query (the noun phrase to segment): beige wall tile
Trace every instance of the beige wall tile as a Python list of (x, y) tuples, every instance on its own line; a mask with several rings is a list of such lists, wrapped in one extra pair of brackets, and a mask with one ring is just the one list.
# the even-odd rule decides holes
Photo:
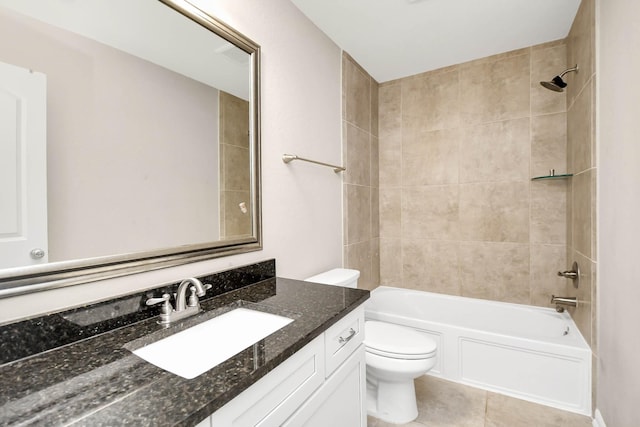
[(531, 117), (531, 176), (540, 176), (547, 175), (550, 169), (555, 169), (556, 174), (560, 174), (570, 172), (567, 168), (567, 118), (566, 113), (558, 113), (539, 116)]
[(514, 242), (529, 243), (529, 182), (502, 183), (496, 182), (492, 183), (468, 184), (460, 185), (459, 211), (460, 215), (460, 235), (462, 240), (504, 242)]
[(590, 346), (593, 340), (593, 312), (595, 308), (593, 296), (593, 290), (595, 270), (595, 263), (586, 257), (576, 251), (572, 251), (571, 256), (567, 263), (570, 266), (575, 260), (578, 264), (580, 269), (580, 279), (578, 288), (573, 287), (573, 281), (568, 280), (565, 284), (565, 292), (566, 296), (577, 297), (579, 305), (575, 308), (567, 308), (581, 333)]
[(369, 187), (345, 184), (345, 193), (347, 201), (347, 243), (349, 245), (365, 241), (371, 239), (371, 188)]
[(595, 13), (594, 0), (582, 0), (579, 9), (567, 38), (567, 58), (568, 66), (578, 65), (579, 69), (578, 73), (571, 73), (565, 76), (568, 87), (565, 89), (567, 93), (567, 106), (570, 107), (582, 89), (591, 78), (595, 71)]
[(360, 68), (351, 61), (346, 61), (345, 68), (346, 66), (345, 75), (347, 88), (346, 101), (346, 120), (366, 131), (370, 133), (371, 121), (371, 87), (370, 77), (363, 72)]
[(531, 243), (561, 244), (566, 245), (566, 231), (567, 215), (566, 211), (567, 193), (567, 180), (542, 180), (531, 183), (531, 203), (530, 218), (531, 232), (530, 239)]
[[(246, 191), (224, 191), (224, 228), (223, 232), (225, 238), (244, 236), (248, 236), (252, 234), (252, 229), (250, 201), (250, 193)], [(241, 202), (245, 203), (248, 210), (248, 213), (243, 213), (238, 206)]]
[[(599, 354), (598, 329), (598, 309), (597, 311), (598, 303), (597, 305), (598, 299), (597, 297), (598, 293), (598, 282), (597, 263), (592, 261), (591, 264), (591, 330), (591, 342), (590, 344), (592, 352), (597, 355)], [(594, 393), (595, 395), (595, 389), (593, 389)]]
[(591, 252), (590, 259), (597, 262), (597, 255), (598, 251), (597, 242), (597, 212), (598, 208), (597, 201), (597, 169), (593, 168), (591, 171), (591, 235)]
[(370, 240), (371, 244), (371, 287), (368, 289), (374, 289), (380, 285), (380, 239), (378, 238)]
[(220, 131), (222, 136), (221, 141), (224, 144), (236, 145), (248, 149), (249, 147), (249, 102), (234, 96), (220, 90)]
[(347, 73), (347, 69), (351, 60), (350, 56), (347, 52), (343, 51), (341, 65), (341, 100), (341, 117), (343, 121), (347, 121), (347, 100), (348, 94)]
[(401, 192), (395, 188), (381, 188), (379, 191), (379, 213), (380, 217), (379, 221), (380, 229), (380, 236), (386, 238), (394, 237), (398, 239), (401, 235)]
[(526, 53), (518, 56), (509, 56), (499, 59), (490, 61), (484, 60), (470, 62), (460, 67), (460, 95), (461, 121), (466, 123), (473, 124), (518, 118), (528, 116), (530, 111), (530, 55)]
[(360, 271), (360, 276), (358, 280), (358, 287), (364, 289), (372, 289), (378, 284), (373, 282), (372, 269), (372, 253), (371, 240), (360, 242), (346, 246), (346, 267)]
[(375, 136), (371, 136), (370, 165), (370, 186), (375, 187), (379, 187), (379, 138)]
[(380, 239), (380, 284), (389, 286), (402, 287), (402, 248), (401, 239), (386, 238), (382, 237)]
[(595, 168), (597, 165), (596, 132), (597, 123), (596, 118), (596, 96), (597, 92), (596, 87), (596, 80), (595, 75), (591, 80), (591, 110), (590, 108), (591, 116), (591, 133), (590, 137), (591, 143), (591, 166)]
[(402, 170), (401, 166), (402, 158), (402, 144), (401, 133), (399, 133), (381, 136), (379, 142), (379, 188), (398, 187), (402, 184)]
[(379, 87), (379, 104), (378, 108), (379, 120), (379, 136), (383, 137), (391, 134), (395, 134), (401, 132), (402, 120), (401, 122), (402, 117), (401, 113), (402, 109), (401, 104), (402, 100), (401, 93), (401, 83)]
[(405, 238), (402, 243), (402, 252), (403, 286), (408, 288), (432, 292), (437, 292), (452, 295), (461, 295), (458, 259), (458, 242), (411, 239)]
[(454, 240), (458, 238), (458, 223), (459, 211), (457, 186), (426, 186), (424, 187), (403, 187), (401, 204), (402, 208), (401, 213), (402, 217), (401, 228), (403, 238), (417, 238), (447, 240)]
[(441, 184), (457, 184), (459, 169), (459, 139), (460, 131), (456, 129), (424, 132), (417, 134), (404, 134), (402, 145), (402, 186), (411, 186)]
[(566, 215), (566, 244), (569, 250), (573, 248), (573, 185), (573, 178), (569, 178), (567, 181)]
[(371, 238), (378, 238), (380, 235), (380, 199), (380, 193), (378, 188), (373, 188), (372, 186), (371, 191)]
[(228, 190), (243, 191), (248, 191), (250, 187), (250, 154), (247, 148), (231, 145), (223, 144), (221, 149), (223, 157), (223, 175), (224, 189)]
[(527, 181), (530, 177), (529, 165), (530, 151), (530, 122), (528, 117), (518, 119), (501, 121), (464, 128), (460, 142), (460, 164), (459, 175), (461, 183), (496, 181)]
[(370, 110), (371, 118), (371, 122), (370, 133), (375, 136), (379, 136), (379, 115), (378, 111), (379, 99), (379, 93), (378, 84), (372, 77), (370, 80), (371, 101)]
[(566, 254), (566, 246), (562, 245), (537, 245), (531, 245), (530, 261), (531, 289), (531, 304), (544, 307), (553, 307), (550, 303), (552, 295), (561, 296), (571, 296), (566, 294), (566, 279), (557, 275), (557, 271), (563, 271), (567, 269)]
[(344, 173), (344, 183), (366, 186), (371, 186), (371, 149), (370, 134), (355, 126), (347, 122), (344, 123), (346, 137), (345, 146), (345, 152), (346, 170)]
[(428, 74), (421, 78), (408, 79), (402, 82), (402, 129), (411, 133), (453, 128), (459, 126), (458, 101), (458, 71), (444, 73)]
[(468, 242), (461, 242), (459, 252), (461, 287), (463, 296), (526, 304), (530, 302), (530, 246), (526, 244), (502, 243)]
[(567, 124), (567, 131), (568, 153), (572, 163), (572, 173), (579, 173), (590, 168), (592, 164), (592, 155), (591, 151), (593, 146), (592, 139), (592, 111), (591, 86), (587, 85), (584, 89), (577, 97), (575, 101), (568, 111)]
[(572, 176), (572, 236), (573, 238), (572, 247), (577, 251), (588, 257), (592, 257), (592, 243), (591, 239), (593, 234), (591, 217), (592, 209), (592, 170)]

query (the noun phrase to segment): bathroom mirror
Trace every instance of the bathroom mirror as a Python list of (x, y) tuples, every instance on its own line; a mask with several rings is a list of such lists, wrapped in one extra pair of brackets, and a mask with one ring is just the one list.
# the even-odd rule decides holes
[(0, 297), (72, 285), (261, 249), (260, 173), (259, 46), (185, 0), (47, 0), (0, 0), (0, 171), (0, 285)]

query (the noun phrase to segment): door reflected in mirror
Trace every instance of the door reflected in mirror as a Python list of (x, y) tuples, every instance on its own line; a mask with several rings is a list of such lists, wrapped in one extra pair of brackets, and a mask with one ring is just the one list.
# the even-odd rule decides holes
[[(31, 122), (15, 122), (15, 118), (27, 114), (34, 104), (8, 87), (0, 86), (0, 107), (4, 174), (0, 190), (0, 278), (6, 282), (25, 273), (24, 266), (41, 266), (41, 271), (55, 271), (55, 263), (83, 267), (104, 263), (116, 263), (210, 249), (219, 257), (230, 244), (237, 253), (245, 242), (259, 248), (258, 175), (257, 46), (237, 35), (223, 38), (215, 32), (219, 23), (181, 0), (97, 0), (86, 2), (23, 0), (0, 0), (0, 64), (25, 75), (39, 75), (47, 82), (43, 108), (46, 112), (45, 142), (38, 153), (25, 156), (23, 148), (35, 145), (30, 138), (39, 134)], [(24, 173), (45, 168), (33, 162), (46, 157), (45, 193), (40, 195), (39, 204), (27, 205), (25, 199), (38, 192)], [(22, 237), (37, 228), (25, 212), (44, 210), (44, 237), (25, 243)], [(18, 259), (4, 257), (2, 245), (21, 240)], [(35, 258), (30, 250), (40, 248), (46, 256)]]

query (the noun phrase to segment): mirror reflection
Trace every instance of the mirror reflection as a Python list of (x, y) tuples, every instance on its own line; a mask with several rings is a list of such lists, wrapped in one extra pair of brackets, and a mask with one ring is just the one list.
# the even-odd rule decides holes
[(152, 251), (181, 251), (193, 245), (223, 247), (227, 243), (257, 240), (255, 209), (255, 137), (251, 132), (253, 120), (251, 55), (157, 0), (93, 0), (80, 2), (64, 0), (0, 0), (0, 170), (0, 269), (123, 255), (146, 256)]

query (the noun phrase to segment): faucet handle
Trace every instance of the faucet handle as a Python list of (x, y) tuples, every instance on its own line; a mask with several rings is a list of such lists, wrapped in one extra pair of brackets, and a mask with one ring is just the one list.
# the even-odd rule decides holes
[(572, 265), (572, 270), (562, 271), (557, 272), (558, 276), (563, 277), (569, 279), (571, 279), (575, 288), (578, 288), (580, 280), (580, 269), (577, 263), (577, 262), (574, 261)]
[(150, 306), (162, 303), (161, 312), (163, 314), (169, 314), (173, 309), (170, 302), (171, 295), (167, 293), (166, 293), (161, 296), (163, 297), (155, 298), (150, 298), (146, 301), (146, 305)]
[[(196, 287), (192, 285), (189, 289), (190, 291), (190, 295), (189, 297), (187, 306), (190, 307), (195, 307), (199, 306), (199, 300)], [(205, 291), (213, 287), (212, 286), (211, 284), (204, 284), (203, 286), (205, 290)], [(203, 297), (206, 294), (202, 294)]]
[(197, 295), (195, 286), (191, 286), (189, 289), (190, 291), (190, 295), (189, 297), (187, 306), (190, 307), (197, 307), (199, 304), (199, 300)]

